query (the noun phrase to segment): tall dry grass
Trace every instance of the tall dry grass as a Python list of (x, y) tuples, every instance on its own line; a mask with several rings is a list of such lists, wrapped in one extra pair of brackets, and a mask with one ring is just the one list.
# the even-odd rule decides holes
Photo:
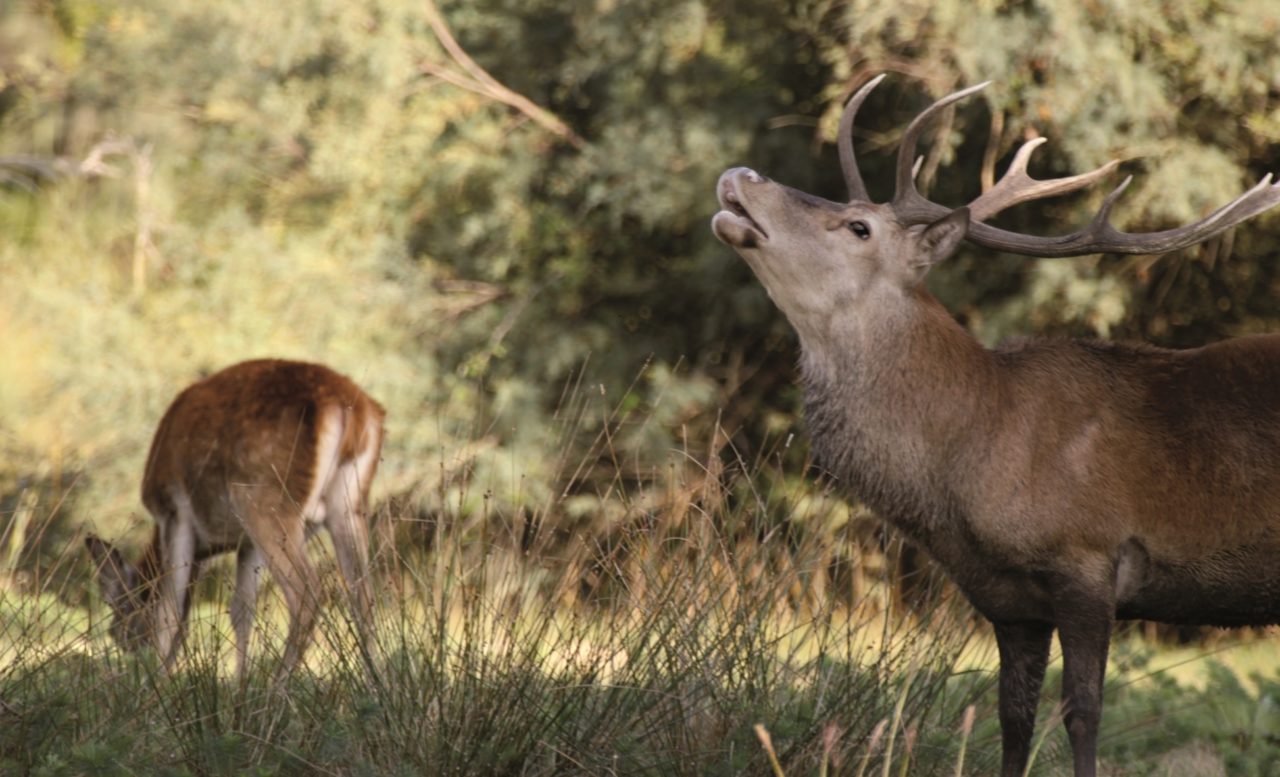
[[(7, 576), (0, 592), (0, 770), (23, 773), (216, 774), (768, 774), (777, 765), (791, 775), (908, 764), (914, 775), (951, 771), (962, 752), (970, 774), (991, 769), (998, 750), (989, 714), (982, 714), (973, 739), (957, 737), (967, 708), (989, 696), (990, 673), (956, 671), (972, 625), (966, 610), (939, 596), (919, 612), (902, 609), (873, 582), (859, 599), (823, 533), (803, 530), (811, 511), (836, 506), (773, 471), (770, 457), (746, 463), (714, 444), (678, 452), (681, 463), (659, 476), (635, 472), (608, 456), (608, 439), (637, 421), (615, 415), (563, 460), (565, 491), (528, 510), (498, 509), (463, 474), (435, 481), (437, 508), (423, 511), (389, 500), (376, 509), (378, 616), (375, 644), (359, 644), (337, 591), (326, 591), (326, 616), (304, 667), (279, 687), (270, 683), (287, 616), (277, 594), (267, 595), (250, 678), (240, 685), (232, 678), (227, 563), (207, 573), (177, 671), (166, 676), (151, 654), (122, 654), (108, 640), (105, 606), (82, 595), (89, 564), (75, 543), (41, 568), (44, 581)], [(588, 495), (614, 512), (607, 533), (577, 525), (565, 504)], [(3, 543), (22, 569), (22, 548), (12, 522)], [(28, 537), (53, 517), (50, 509), (24, 518)], [(753, 733), (756, 723), (767, 727), (772, 743), (766, 752)], [(330, 558), (317, 549), (327, 580), (337, 581)], [(583, 431), (567, 413), (565, 439)], [(791, 509), (799, 527), (777, 519)]]

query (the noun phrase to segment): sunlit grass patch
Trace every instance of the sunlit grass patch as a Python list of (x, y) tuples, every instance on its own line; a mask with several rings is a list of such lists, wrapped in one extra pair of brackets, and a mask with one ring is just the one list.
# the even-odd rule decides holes
[[(566, 598), (554, 594), (582, 583), (558, 577), (554, 560), (526, 557), (517, 547), (445, 537), (432, 551), (383, 560), (376, 646), (359, 646), (336, 595), (303, 668), (280, 687), (270, 685), (288, 615), (268, 585), (249, 680), (241, 686), (233, 678), (224, 593), (206, 594), (193, 614), (186, 650), (174, 673), (165, 675), (152, 655), (122, 653), (109, 643), (98, 619), (49, 595), (16, 597), (33, 626), (6, 630), (7, 661), (0, 675), (8, 731), (25, 731), (38, 721), (51, 735), (5, 737), (4, 767), (68, 774), (90, 769), (223, 773), (262, 768), (290, 773), (506, 773), (735, 774), (758, 771), (765, 763), (750, 726), (767, 720), (782, 759), (796, 768), (811, 769), (824, 757), (853, 762), (875, 725), (899, 705), (921, 733), (917, 759), (932, 727), (947, 728), (985, 684), (956, 685), (950, 669), (965, 634), (934, 634), (916, 628), (911, 619), (868, 615), (837, 604), (797, 604), (778, 594), (778, 582), (797, 573), (776, 557), (771, 539), (742, 554), (715, 530), (709, 543), (667, 556), (653, 554), (640, 534), (632, 551), (648, 560), (631, 571), (631, 586)], [(844, 732), (834, 754), (823, 746), (823, 731), (834, 721)], [(746, 573), (767, 558), (776, 577)], [(937, 760), (954, 749), (937, 743)]]
[[(0, 771), (45, 773), (300, 774), (771, 774), (834, 773), (920, 775), (993, 773), (999, 760), (994, 650), (980, 623), (954, 590), (926, 575), (910, 595), (895, 587), (894, 544), (882, 544), (830, 491), (784, 472), (778, 451), (750, 462), (717, 451), (674, 451), (666, 471), (646, 470), (614, 459), (610, 441), (652, 422), (611, 405), (594, 409), (570, 392), (562, 436), (546, 466), (564, 485), (559, 495), (537, 489), (519, 509), (494, 499), (477, 471), (442, 458), (430, 493), (386, 501), (374, 514), (377, 626), (372, 644), (361, 644), (349, 618), (327, 540), (313, 544), (325, 614), (302, 668), (280, 685), (272, 682), (288, 630), (288, 612), (268, 575), (263, 587), (248, 679), (236, 682), (229, 616), (232, 556), (208, 564), (191, 615), (185, 649), (172, 674), (165, 674), (154, 655), (123, 653), (107, 636), (108, 609), (89, 590), (88, 557), (59, 507), (75, 500), (48, 485), (11, 517), (0, 549), (7, 564), (0, 606)], [(1208, 685), (1186, 687), (1121, 638), (1114, 653), (1101, 748), (1104, 764), (1132, 764), (1145, 775), (1194, 744), (1197, 763), (1230, 765), (1232, 774), (1268, 774), (1278, 747), (1268, 736), (1276, 681), (1213, 670)], [(1052, 675), (1040, 711), (1035, 774), (1058, 774), (1069, 762)], [(595, 427), (581, 422), (592, 411), (606, 420)], [(755, 725), (769, 733), (769, 749), (762, 748)], [(523, 478), (514, 460), (507, 477)]]

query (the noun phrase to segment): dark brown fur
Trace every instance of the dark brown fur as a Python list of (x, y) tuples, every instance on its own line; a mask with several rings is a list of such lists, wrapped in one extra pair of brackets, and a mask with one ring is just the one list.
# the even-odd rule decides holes
[(1138, 618), (1182, 624), (1261, 625), (1280, 622), (1280, 456), (1280, 335), (1252, 335), (1184, 352), (1087, 340), (1029, 340), (991, 351), (979, 345), (922, 286), (929, 266), (948, 257), (968, 229), (968, 212), (960, 209), (928, 225), (903, 224), (892, 207), (856, 200), (845, 205), (818, 200), (741, 168), (721, 176), (715, 233), (741, 253), (800, 335), (806, 416), (817, 462), (838, 485), (931, 554), (995, 628), (1001, 658), (1000, 713), (1004, 743), (1003, 777), (1019, 777), (1025, 769), (1051, 636), (1056, 629), (1063, 649), (1065, 717), (1078, 777), (1094, 776), (1103, 673), (1114, 618)]

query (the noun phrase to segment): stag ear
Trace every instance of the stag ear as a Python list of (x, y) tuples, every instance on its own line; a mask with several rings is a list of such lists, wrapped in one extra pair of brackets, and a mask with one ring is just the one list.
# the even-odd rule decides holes
[(137, 575), (136, 571), (113, 546), (90, 533), (85, 539), (85, 543), (92, 557), (96, 570), (96, 577), (103, 597), (114, 611), (123, 611), (135, 586)]
[(960, 207), (934, 222), (920, 228), (916, 235), (916, 244), (912, 259), (912, 267), (923, 274), (935, 264), (950, 257), (967, 235), (970, 222), (970, 215), (968, 207)]

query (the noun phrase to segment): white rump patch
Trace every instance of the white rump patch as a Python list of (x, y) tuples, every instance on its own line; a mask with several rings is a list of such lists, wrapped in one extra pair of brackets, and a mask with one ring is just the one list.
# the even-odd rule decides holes
[(325, 493), (338, 468), (345, 422), (344, 411), (336, 407), (326, 407), (321, 409), (317, 422), (317, 434), (313, 478), (310, 484), (307, 495), (302, 507), (302, 516), (306, 522), (320, 524), (326, 520)]
[(379, 448), (377, 444), (380, 432), (377, 420), (371, 417), (367, 422), (358, 443), (358, 452), (355, 458), (341, 463), (327, 489), (326, 500), (331, 510), (337, 510), (348, 516), (354, 516), (359, 510), (362, 487), (367, 485), (371, 480)]

